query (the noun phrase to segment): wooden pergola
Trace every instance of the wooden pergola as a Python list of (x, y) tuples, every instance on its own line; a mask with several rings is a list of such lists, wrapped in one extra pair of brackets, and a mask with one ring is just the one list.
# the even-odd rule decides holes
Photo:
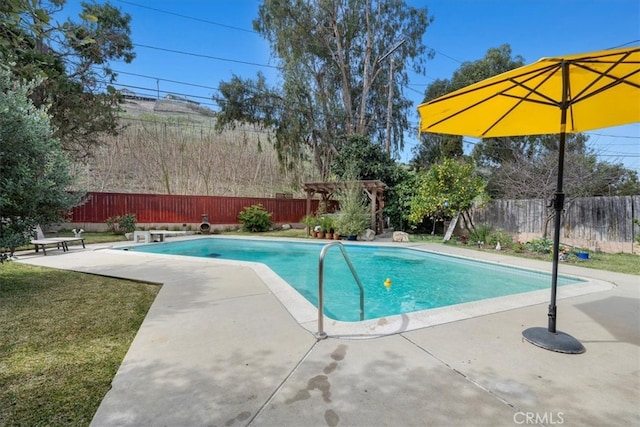
[[(381, 212), (384, 205), (384, 199), (383, 192), (387, 188), (386, 184), (379, 180), (365, 180), (353, 182), (361, 186), (369, 198), (371, 205), (371, 229), (377, 232), (382, 231), (382, 223)], [(306, 194), (306, 214), (311, 215), (311, 200), (315, 194), (320, 194), (323, 202), (326, 203), (331, 199), (335, 192), (346, 188), (347, 182), (317, 182), (313, 183), (304, 183), (302, 187)], [(377, 221), (378, 212), (380, 215), (380, 221)], [(381, 226), (377, 227), (378, 223)]]

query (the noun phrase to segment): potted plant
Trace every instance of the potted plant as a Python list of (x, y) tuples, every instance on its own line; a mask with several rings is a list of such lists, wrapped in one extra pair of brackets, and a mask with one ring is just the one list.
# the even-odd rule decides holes
[(337, 225), (336, 229), (339, 234), (347, 237), (348, 240), (356, 240), (357, 236), (364, 232), (368, 225), (368, 218), (364, 215), (352, 212), (340, 212), (337, 221)]
[(307, 236), (311, 236), (315, 237), (315, 229), (314, 229), (317, 224), (317, 218), (313, 215), (306, 215), (301, 219), (301, 223), (305, 224), (305, 229)]
[(350, 240), (354, 240), (358, 235), (362, 234), (369, 225), (369, 216), (368, 209), (359, 187), (354, 185), (348, 185), (346, 189), (340, 194), (340, 208), (335, 223), (335, 229), (340, 235), (345, 236)]
[(333, 239), (336, 240), (340, 240), (341, 235), (340, 234), (337, 230), (333, 229), (331, 231), (333, 235)]
[(326, 215), (321, 218), (320, 223), (320, 229), (327, 239), (332, 239), (333, 237), (333, 229), (334, 223), (333, 219), (329, 216)]

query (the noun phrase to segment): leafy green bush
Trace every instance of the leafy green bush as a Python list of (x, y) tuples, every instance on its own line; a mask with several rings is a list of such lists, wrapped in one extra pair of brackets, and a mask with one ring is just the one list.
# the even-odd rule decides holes
[(267, 231), (272, 227), (272, 222), (270, 218), (272, 214), (264, 209), (264, 207), (260, 204), (245, 207), (238, 215), (238, 219), (243, 225), (243, 229), (253, 232), (260, 232)]
[(361, 234), (369, 226), (370, 222), (369, 212), (366, 201), (364, 199), (361, 188), (357, 185), (352, 183), (347, 183), (344, 189), (338, 192), (338, 197), (340, 204), (340, 208), (334, 223), (335, 230), (334, 231), (344, 236), (356, 236)]
[(513, 247), (514, 243), (513, 242), (513, 238), (510, 233), (508, 233), (502, 230), (497, 230), (490, 233), (487, 239), (489, 239), (485, 242), (494, 247), (496, 246), (499, 242), (502, 248), (509, 248)]
[(29, 219), (15, 218), (11, 220), (0, 218), (0, 263), (12, 259), (14, 253), (17, 248), (28, 243), (31, 237), (36, 237), (31, 235), (35, 225), (35, 220)]
[(534, 252), (546, 254), (547, 253), (551, 253), (553, 245), (553, 243), (550, 239), (544, 238), (534, 239), (526, 244), (527, 249)]
[(131, 233), (135, 231), (136, 227), (136, 218), (135, 214), (129, 213), (122, 215), (118, 215), (107, 218), (106, 223), (109, 231), (115, 234), (120, 234)]
[(333, 231), (334, 229), (334, 220), (329, 216), (325, 215), (320, 219), (320, 223), (321, 231), (324, 233), (329, 233)]
[(319, 221), (317, 217), (313, 215), (306, 215), (301, 219), (301, 223), (303, 223), (307, 229), (309, 233), (313, 231), (315, 226), (319, 225)]
[(489, 242), (489, 238), (492, 232), (492, 228), (487, 225), (480, 225), (474, 228), (469, 234), (468, 240), (473, 244), (477, 244), (481, 242), (488, 244)]
[(526, 249), (526, 245), (523, 243), (519, 241), (515, 243), (514, 243), (512, 247), (515, 253), (523, 253)]

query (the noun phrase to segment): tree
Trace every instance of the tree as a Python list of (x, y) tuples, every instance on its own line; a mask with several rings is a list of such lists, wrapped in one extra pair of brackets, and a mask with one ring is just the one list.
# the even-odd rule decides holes
[(51, 17), (62, 10), (65, 0), (41, 0), (35, 1), (9, 0), (0, 10), (0, 62), (8, 65), (16, 78), (30, 81), (38, 77), (40, 84), (29, 94), (36, 106), (48, 105), (55, 137), (60, 139), (63, 148), (79, 157), (90, 155), (93, 146), (99, 143), (101, 134), (115, 134), (117, 130), (117, 106), (120, 97), (110, 85), (117, 75), (107, 64), (112, 60), (132, 61), (135, 55), (132, 51), (133, 46), (129, 36), (130, 16), (108, 4), (93, 4), (83, 3), (79, 21), (68, 20), (60, 25)]
[(0, 222), (0, 248), (12, 255), (16, 247), (29, 241), (29, 235), (35, 224), (45, 225), (63, 220), (66, 212), (79, 203), (81, 195), (66, 192), (72, 183), (67, 157), (61, 148), (58, 140), (54, 138), (49, 118), (44, 108), (37, 108), (28, 97), (30, 91), (36, 84), (27, 85), (13, 84), (9, 73), (5, 68), (0, 67), (0, 148)]
[[(555, 192), (558, 163), (558, 135), (539, 135), (512, 139), (502, 138), (506, 143), (500, 143), (502, 152), (488, 150), (484, 153), (494, 153), (490, 161), (485, 160), (489, 157), (484, 155), (485, 165), (492, 166), (487, 174), (489, 194), (494, 198), (517, 199), (538, 199), (550, 200)], [(638, 194), (639, 186), (636, 172), (625, 168), (621, 165), (598, 161), (596, 155), (587, 148), (588, 137), (583, 134), (567, 134), (563, 180), (564, 190), (570, 200), (575, 198), (608, 195), (629, 195)], [(512, 148), (506, 149), (508, 143)]]
[(413, 175), (403, 166), (398, 164), (386, 153), (381, 145), (372, 143), (368, 137), (355, 134), (338, 144), (339, 153), (332, 164), (332, 170), (340, 179), (349, 180), (351, 176), (355, 175), (355, 179), (364, 180), (380, 180), (388, 186), (384, 196), (385, 201), (384, 208), (384, 214), (389, 218), (391, 226), (398, 229), (404, 229), (402, 213), (405, 209), (403, 190), (405, 181), (412, 181)]
[[(311, 157), (324, 180), (329, 176), (331, 162), (337, 151), (335, 142), (353, 134), (362, 134), (383, 141), (386, 133), (386, 119), (388, 111), (389, 80), (393, 83), (391, 108), (392, 120), (392, 144), (395, 150), (402, 150), (402, 133), (410, 128), (406, 118), (411, 102), (404, 97), (401, 87), (407, 83), (409, 64), (417, 72), (423, 72), (427, 49), (422, 43), (422, 38), (432, 19), (427, 14), (427, 9), (410, 8), (403, 0), (294, 0), (280, 1), (266, 0), (260, 6), (258, 19), (254, 21), (254, 28), (269, 41), (274, 56), (278, 58), (283, 82), (282, 87), (261, 92), (252, 92), (261, 89), (260, 75), (256, 83), (234, 79), (236, 97), (228, 98), (223, 90), (227, 83), (220, 84), (221, 96), (214, 99), (220, 104), (225, 125), (240, 121), (258, 122), (274, 128), (277, 147), (284, 165), (288, 167), (300, 161), (301, 157)], [(252, 105), (251, 110), (237, 109), (237, 100), (255, 99), (261, 101)], [(391, 58), (394, 62), (392, 79), (389, 75)]]
[(423, 221), (424, 217), (428, 217), (435, 221), (461, 213), (467, 213), (475, 200), (485, 198), (484, 190), (486, 183), (476, 172), (472, 163), (466, 163), (452, 159), (444, 159), (441, 163), (433, 165), (428, 172), (419, 174), (415, 193), (410, 202), (410, 209), (406, 218), (414, 225)]
[[(482, 59), (472, 62), (465, 62), (454, 73), (451, 80), (439, 79), (433, 82), (426, 88), (423, 102), (427, 102), (449, 93), (498, 74), (520, 67), (524, 64), (524, 60), (520, 55), (512, 56), (512, 49), (507, 43), (497, 48), (490, 48)], [(413, 153), (412, 166), (418, 170), (427, 170), (429, 166), (441, 159), (449, 157), (461, 157), (463, 153), (462, 140), (461, 136), (424, 133), (421, 137), (422, 144), (414, 148)]]
[(380, 180), (388, 184), (392, 184), (394, 170), (398, 167), (396, 163), (383, 149), (379, 144), (375, 144), (371, 142), (370, 138), (362, 135), (354, 134), (336, 144), (339, 152), (331, 166), (331, 171), (336, 174), (339, 178), (344, 179), (349, 173), (355, 173), (360, 180)]

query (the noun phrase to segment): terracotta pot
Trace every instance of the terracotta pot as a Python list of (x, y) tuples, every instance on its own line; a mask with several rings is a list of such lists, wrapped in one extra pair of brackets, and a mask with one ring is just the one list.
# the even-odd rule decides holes
[(336, 240), (340, 240), (340, 234), (336, 233), (333, 234), (333, 239)]

